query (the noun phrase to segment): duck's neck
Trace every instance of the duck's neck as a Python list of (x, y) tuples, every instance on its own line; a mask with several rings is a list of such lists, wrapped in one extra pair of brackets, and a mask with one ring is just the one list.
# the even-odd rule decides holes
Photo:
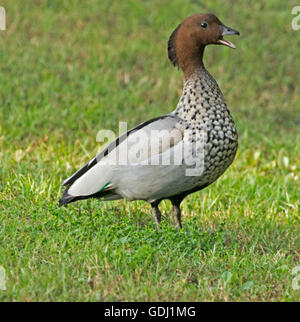
[(187, 43), (185, 47), (186, 48), (179, 50), (178, 57), (178, 59), (179, 65), (182, 70), (184, 74), (184, 79), (186, 80), (193, 76), (197, 70), (201, 70), (203, 67), (204, 69), (203, 58), (205, 46), (195, 47), (193, 43), (190, 47)]
[(196, 67), (186, 80), (185, 78), (182, 95), (179, 101), (176, 110), (173, 112), (180, 117), (187, 120), (196, 118), (196, 114), (202, 114), (206, 112), (211, 108), (214, 108), (219, 105), (222, 106), (226, 105), (221, 91), (217, 83), (207, 70), (205, 68), (203, 64)]

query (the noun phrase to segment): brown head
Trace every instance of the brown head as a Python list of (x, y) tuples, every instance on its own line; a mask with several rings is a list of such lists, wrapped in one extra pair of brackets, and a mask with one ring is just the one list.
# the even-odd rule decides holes
[(225, 35), (235, 34), (239, 35), (239, 32), (226, 26), (213, 14), (195, 14), (185, 19), (174, 31), (170, 37), (168, 44), (168, 57), (175, 66), (179, 66), (183, 71), (186, 78), (193, 73), (196, 68), (203, 65), (202, 59), (205, 46), (210, 44), (225, 45), (232, 48), (236, 48), (233, 44), (222, 37)]

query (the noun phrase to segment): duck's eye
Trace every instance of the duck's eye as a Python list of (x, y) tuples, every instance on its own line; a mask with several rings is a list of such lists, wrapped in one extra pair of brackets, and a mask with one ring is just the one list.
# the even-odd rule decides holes
[(208, 25), (207, 22), (205, 22), (205, 21), (201, 23), (201, 27), (205, 29), (205, 27), (206, 29)]

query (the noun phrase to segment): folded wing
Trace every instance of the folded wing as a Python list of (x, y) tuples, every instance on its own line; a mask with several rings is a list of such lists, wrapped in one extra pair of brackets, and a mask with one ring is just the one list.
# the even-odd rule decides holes
[(68, 187), (60, 201), (60, 206), (76, 200), (94, 197), (104, 198), (106, 200), (113, 200), (123, 198), (126, 193), (122, 194), (118, 186), (118, 182), (122, 182), (124, 187), (124, 178), (127, 178), (129, 189), (131, 184), (131, 178), (137, 179), (135, 175), (139, 174), (140, 180), (143, 180), (143, 174), (151, 175), (151, 171), (156, 169), (148, 166), (146, 171), (141, 169), (140, 164), (145, 169), (147, 164), (161, 161), (169, 156), (167, 152), (174, 148), (174, 146), (183, 141), (183, 131), (180, 125), (182, 120), (175, 115), (169, 114), (143, 123), (123, 134), (110, 144), (100, 153), (91, 160), (83, 167), (62, 183)]

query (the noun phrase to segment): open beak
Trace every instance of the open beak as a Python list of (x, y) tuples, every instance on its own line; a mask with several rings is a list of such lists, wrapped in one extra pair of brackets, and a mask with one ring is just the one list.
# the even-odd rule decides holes
[(217, 42), (217, 43), (228, 46), (229, 47), (235, 49), (236, 47), (233, 43), (229, 41), (224, 39), (223, 36), (226, 35), (232, 35), (234, 34), (239, 35), (241, 34), (237, 31), (231, 28), (224, 25), (220, 25), (221, 31), (222, 32), (221, 36)]

